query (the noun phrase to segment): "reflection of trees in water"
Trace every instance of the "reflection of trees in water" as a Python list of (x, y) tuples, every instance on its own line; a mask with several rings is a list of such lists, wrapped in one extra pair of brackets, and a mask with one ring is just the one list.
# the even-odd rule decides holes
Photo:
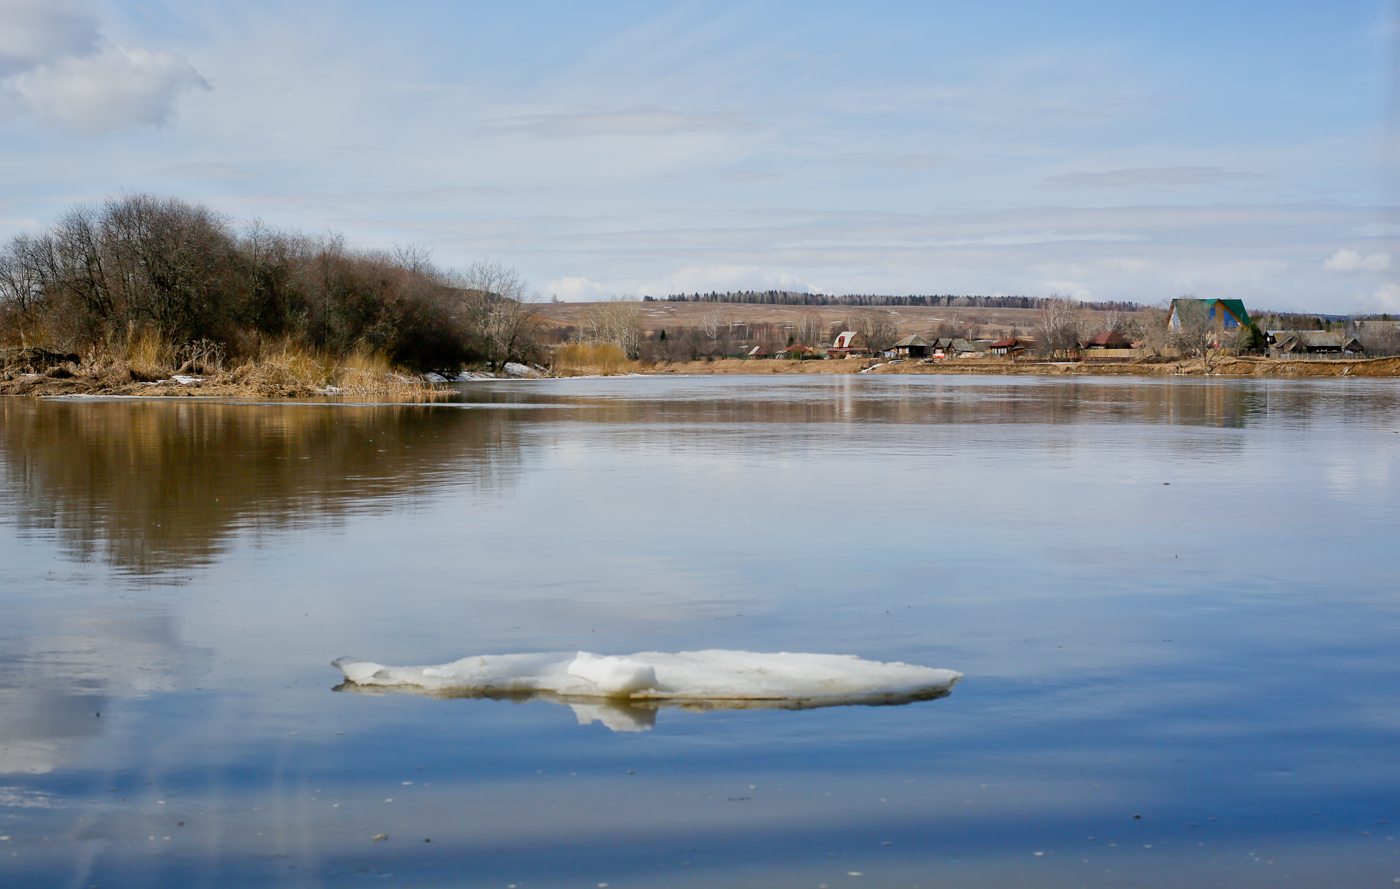
[(518, 438), (506, 411), (439, 408), (428, 406), (243, 405), (190, 402), (64, 402), (9, 399), (0, 401), (0, 496), (21, 531), (51, 531), (72, 556), (82, 560), (98, 559), (142, 575), (208, 563), (217, 557), (237, 530), (263, 531), (342, 520), (349, 512), (390, 509), (426, 492), (459, 483), (488, 488), (510, 479), (519, 461)]

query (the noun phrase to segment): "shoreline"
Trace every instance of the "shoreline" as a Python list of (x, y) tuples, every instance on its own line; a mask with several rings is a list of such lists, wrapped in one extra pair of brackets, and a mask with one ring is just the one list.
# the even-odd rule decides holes
[(1391, 357), (1336, 360), (1299, 360), (1227, 357), (1214, 361), (1208, 371), (1199, 360), (1165, 358), (1118, 362), (1038, 362), (997, 358), (887, 361), (872, 359), (798, 360), (764, 359), (726, 359), (686, 362), (640, 368), (643, 375), (683, 374), (687, 375), (858, 374), (1033, 376), (1128, 376), (1311, 377), (1357, 377), (1380, 378), (1400, 376), (1400, 355)]
[[(731, 358), (634, 367), (624, 374), (562, 374), (553, 379), (612, 376), (826, 374), (853, 375), (1100, 376), (1326, 378), (1400, 378), (1400, 356), (1382, 358), (1304, 361), (1266, 358), (1222, 358), (1207, 370), (1199, 360), (1151, 359), (1126, 362), (1039, 362), (1005, 359), (971, 359), (880, 361), (873, 359), (796, 360)], [(157, 381), (113, 380), (109, 377), (64, 371), (57, 374), (12, 374), (0, 381), (0, 396), (31, 397), (91, 396), (160, 397), (283, 398), (327, 397), (387, 397), (396, 400), (427, 400), (455, 390), (444, 383), (395, 376), (384, 381), (360, 379), (354, 387), (318, 386), (286, 379), (272, 379), (260, 374), (219, 374), (202, 377), (177, 375)]]

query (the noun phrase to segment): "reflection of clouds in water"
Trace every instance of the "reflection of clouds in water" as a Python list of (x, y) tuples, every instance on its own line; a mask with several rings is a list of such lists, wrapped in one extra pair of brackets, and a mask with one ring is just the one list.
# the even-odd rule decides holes
[(69, 617), (45, 634), (7, 641), (0, 658), (9, 663), (0, 695), (0, 773), (46, 773), (67, 763), (81, 742), (101, 735), (106, 727), (100, 714), (112, 698), (145, 693), (172, 691), (197, 671), (208, 654), (183, 646), (178, 637), (174, 618), (167, 615), (110, 615), (87, 613)]
[(61, 807), (62, 803), (50, 794), (43, 791), (23, 788), (0, 786), (0, 808), (33, 808), (48, 809)]
[(1381, 451), (1363, 456), (1354, 452), (1344, 455), (1331, 455), (1328, 462), (1323, 468), (1323, 476), (1326, 484), (1335, 495), (1343, 497), (1354, 496), (1369, 488), (1387, 486), (1390, 482), (1389, 454)]

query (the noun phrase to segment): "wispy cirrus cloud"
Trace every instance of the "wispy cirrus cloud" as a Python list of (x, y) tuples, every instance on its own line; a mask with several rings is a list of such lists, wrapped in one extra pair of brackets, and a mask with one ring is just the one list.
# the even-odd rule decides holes
[(1220, 186), (1265, 178), (1260, 174), (1242, 171), (1234, 171), (1219, 167), (1181, 166), (1173, 167), (1124, 169), (1102, 172), (1077, 172), (1049, 177), (1045, 182), (1050, 186), (1068, 188), (1097, 188), (1114, 189), (1137, 188), (1196, 188)]
[(178, 164), (162, 168), (159, 173), (172, 178), (200, 182), (231, 182), (250, 181), (255, 178), (251, 171), (232, 164), (217, 162), (195, 163)]
[(605, 136), (667, 136), (704, 131), (731, 130), (752, 126), (738, 115), (727, 113), (684, 114), (656, 107), (636, 107), (624, 110), (552, 113), (521, 116), (503, 123), (496, 129), (508, 132), (519, 132), (546, 138), (571, 138)]
[(907, 154), (885, 159), (878, 162), (879, 166), (890, 169), (895, 169), (910, 172), (919, 172), (943, 167), (954, 162), (955, 158), (942, 154), (926, 153), (924, 154)]

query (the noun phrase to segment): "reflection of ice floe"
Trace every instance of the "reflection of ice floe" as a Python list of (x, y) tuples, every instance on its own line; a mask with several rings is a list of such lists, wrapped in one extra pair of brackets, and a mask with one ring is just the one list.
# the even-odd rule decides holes
[(584, 726), (598, 722), (614, 732), (636, 732), (649, 730), (654, 726), (657, 710), (653, 707), (635, 707), (625, 703), (573, 703), (569, 705), (573, 711), (580, 725)]
[(581, 724), (599, 721), (614, 730), (635, 731), (650, 729), (658, 706), (675, 706), (690, 710), (769, 708), (796, 709), (855, 704), (899, 704), (945, 696), (963, 674), (907, 664), (867, 661), (855, 656), (711, 650), (670, 654), (649, 651), (624, 657), (599, 656), (584, 652), (476, 656), (435, 667), (391, 667), (343, 656), (334, 663), (348, 679), (342, 690), (371, 691), (403, 690), (445, 697), (476, 697), (550, 700), (571, 705)]

